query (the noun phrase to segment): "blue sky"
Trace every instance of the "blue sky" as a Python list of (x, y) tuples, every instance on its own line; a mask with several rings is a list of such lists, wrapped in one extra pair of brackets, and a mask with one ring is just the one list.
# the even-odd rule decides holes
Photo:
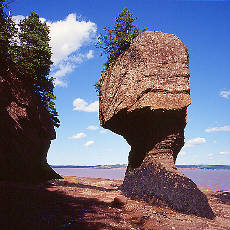
[(16, 0), (10, 6), (15, 20), (28, 16), (32, 10), (36, 12), (47, 22), (50, 27), (51, 43), (54, 63), (50, 75), (56, 77), (56, 83), (55, 92), (57, 97), (56, 106), (60, 116), (61, 126), (57, 130), (57, 139), (53, 141), (48, 154), (48, 163), (55, 165), (66, 164), (85, 165), (106, 164), (127, 163), (130, 147), (122, 137), (100, 127), (98, 116), (98, 98), (93, 86), (99, 78), (105, 58), (100, 56), (100, 50), (96, 49), (94, 45), (98, 34), (102, 32), (105, 26), (112, 26), (117, 15), (125, 6), (137, 17), (136, 25), (142, 28), (149, 27), (149, 30), (156, 30), (177, 35), (188, 48), (190, 57), (190, 68), (191, 76), (190, 80), (192, 104), (188, 107), (188, 122), (185, 132), (185, 139), (186, 143), (178, 157), (176, 164), (230, 164), (230, 76), (229, 72), (230, 50), (229, 40), (230, 34), (230, 1), (184, 1), (124, 0), (108, 1), (102, 0), (68, 0), (64, 2), (60, 0), (39, 1), (25, 0)]

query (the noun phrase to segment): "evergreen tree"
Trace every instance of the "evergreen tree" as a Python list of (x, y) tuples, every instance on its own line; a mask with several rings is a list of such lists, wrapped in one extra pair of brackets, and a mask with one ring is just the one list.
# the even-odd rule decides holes
[[(129, 47), (134, 38), (135, 38), (142, 32), (146, 30), (146, 29), (141, 30), (137, 28), (138, 27), (132, 23), (138, 18), (132, 16), (134, 15), (126, 8), (124, 8), (124, 10), (119, 13), (118, 17), (115, 18), (115, 26), (111, 28), (112, 27), (105, 27), (104, 30), (104, 34), (100, 34), (96, 47), (101, 48), (102, 48), (103, 52), (107, 55), (107, 59), (104, 65), (104, 70), (103, 68), (102, 73), (105, 71), (116, 62), (117, 58), (125, 52)], [(95, 86), (97, 92), (99, 92), (99, 87), (100, 87), (98, 83), (96, 83)]]
[(51, 118), (55, 126), (58, 127), (59, 125), (58, 115), (56, 110), (54, 101), (56, 98), (53, 92), (54, 89), (53, 78), (48, 78), (48, 77), (52, 63), (51, 58), (52, 53), (49, 44), (50, 39), (49, 36), (49, 29), (45, 22), (43, 23), (41, 22), (37, 13), (32, 12), (28, 18), (26, 18), (19, 23), (20, 32), (18, 33), (18, 37), (20, 41), (20, 45), (16, 49), (14, 61), (15, 61), (20, 69), (20, 71), (33, 85), (34, 92), (39, 95), (43, 104), (49, 111), (51, 115)]
[(1, 68), (0, 69), (1, 73), (4, 73), (9, 66), (11, 62), (9, 52), (12, 42), (11, 43), (12, 38), (15, 34), (17, 30), (16, 29), (11, 17), (6, 15), (5, 10), (7, 7), (7, 3), (6, 5), (5, 0), (0, 0), (0, 64)]
[(1, 66), (3, 66), (5, 61), (3, 57), (8, 53), (8, 49), (7, 49), (9, 41), (9, 36), (6, 32), (7, 25), (6, 16), (4, 10), (5, 7), (4, 0), (0, 0), (0, 58), (1, 56), (0, 62)]
[(0, 60), (1, 70), (8, 68), (12, 71), (18, 70), (16, 74), (23, 78), (24, 81), (32, 86), (33, 92), (39, 96), (41, 101), (44, 106), (50, 113), (50, 118), (55, 126), (58, 127), (60, 122), (58, 118), (58, 114), (56, 110), (54, 100), (56, 99), (53, 92), (54, 88), (53, 79), (48, 77), (52, 63), (51, 58), (52, 53), (49, 44), (50, 39), (49, 36), (49, 29), (46, 23), (41, 22), (37, 13), (32, 12), (30, 16), (26, 18), (19, 23), (19, 29), (18, 32), (10, 16), (7, 16), (3, 9), (7, 7), (4, 0), (0, 0)]

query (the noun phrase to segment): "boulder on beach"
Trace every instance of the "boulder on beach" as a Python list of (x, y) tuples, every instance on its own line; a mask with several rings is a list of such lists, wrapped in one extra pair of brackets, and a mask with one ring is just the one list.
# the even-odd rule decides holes
[(198, 188), (195, 183), (177, 170), (175, 164), (177, 156), (184, 144), (184, 130), (187, 120), (187, 107), (191, 104), (189, 80), (190, 75), (188, 66), (189, 64), (189, 58), (187, 48), (175, 35), (163, 33), (158, 31), (146, 31), (137, 36), (126, 51), (104, 72), (99, 82), (99, 115), (101, 126), (123, 136), (131, 147), (127, 169), (123, 183), (121, 187), (123, 193), (128, 197), (135, 199), (141, 199), (150, 203), (159, 200), (173, 209), (186, 213), (213, 219), (214, 215), (209, 205), (206, 197)]

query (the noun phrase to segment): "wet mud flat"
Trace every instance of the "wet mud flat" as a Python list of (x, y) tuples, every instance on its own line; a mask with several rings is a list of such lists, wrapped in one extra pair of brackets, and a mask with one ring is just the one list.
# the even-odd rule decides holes
[(207, 195), (210, 205), (216, 216), (213, 220), (185, 214), (173, 210), (156, 202), (150, 205), (142, 201), (137, 201), (129, 199), (123, 196), (119, 188), (123, 181), (107, 179), (79, 177), (74, 176), (72, 177), (66, 177), (60, 180), (53, 180), (46, 184), (32, 185), (8, 182), (0, 182), (0, 230), (28, 230), (77, 229), (81, 230), (88, 229), (121, 229), (133, 229), (137, 230), (144, 229), (177, 229), (181, 230), (188, 229), (230, 229), (230, 194), (226, 192), (222, 192), (207, 190), (201, 190)]

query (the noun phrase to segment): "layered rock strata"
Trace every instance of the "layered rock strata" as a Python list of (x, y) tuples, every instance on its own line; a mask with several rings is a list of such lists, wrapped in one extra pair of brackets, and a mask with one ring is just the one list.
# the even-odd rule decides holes
[(0, 180), (5, 180), (29, 182), (35, 183), (61, 177), (49, 166), (46, 159), (51, 140), (56, 138), (56, 134), (48, 112), (41, 104), (39, 99), (31, 90), (27, 83), (22, 81), (23, 80), (8, 72), (2, 73), (1, 71), (0, 78), (0, 159)]
[(101, 124), (104, 128), (109, 129), (125, 138), (131, 147), (128, 165), (124, 181), (121, 189), (126, 196), (136, 199), (143, 199), (150, 203), (155, 200), (159, 200), (172, 208), (185, 213), (191, 213), (202, 217), (213, 218), (214, 215), (209, 205), (206, 197), (197, 187), (193, 182), (176, 169), (175, 164), (177, 156), (184, 144), (184, 129), (186, 125), (186, 119), (187, 107), (191, 104), (190, 94), (189, 79), (190, 75), (188, 67), (189, 62), (187, 48), (183, 44), (176, 36), (160, 32), (146, 31), (138, 36), (133, 42), (129, 48), (123, 55), (119, 57), (115, 64), (104, 72), (99, 82), (100, 87), (99, 116)]

